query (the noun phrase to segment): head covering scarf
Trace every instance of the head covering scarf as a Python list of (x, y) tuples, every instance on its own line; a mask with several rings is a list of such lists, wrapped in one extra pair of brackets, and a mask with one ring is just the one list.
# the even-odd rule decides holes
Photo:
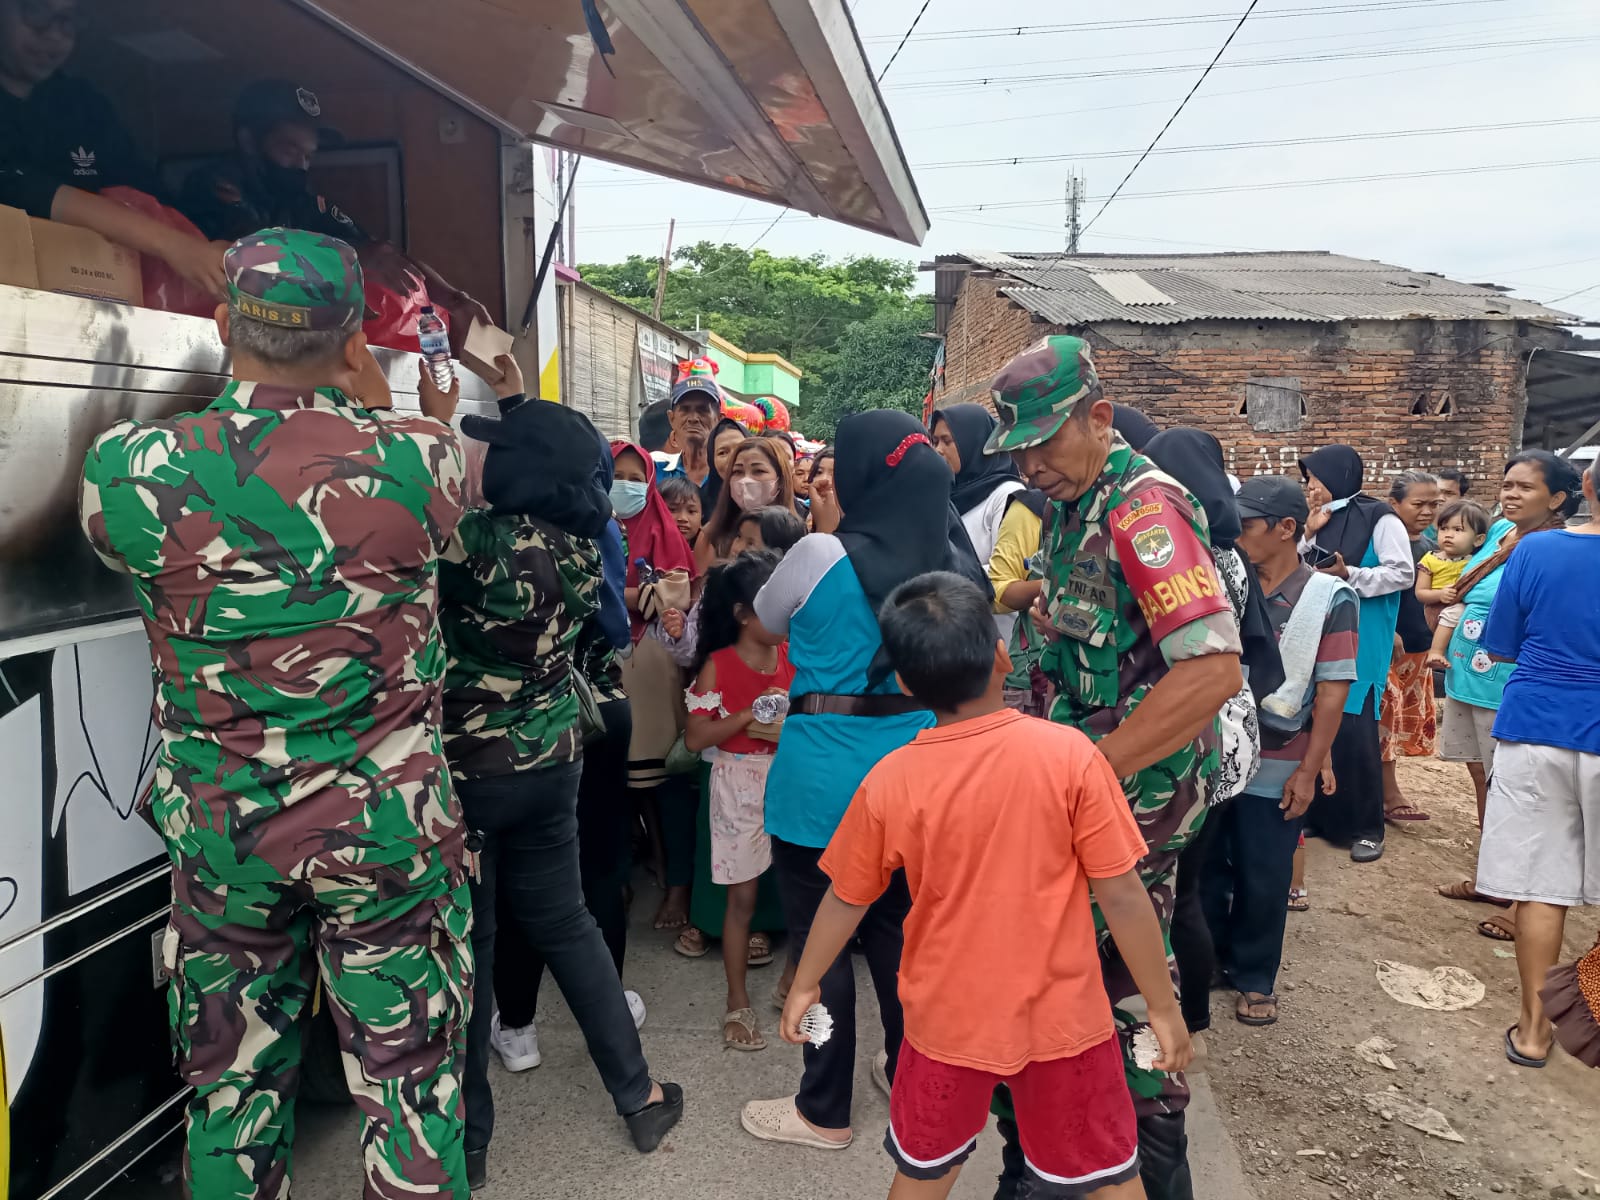
[(731, 417), (723, 417), (714, 426), (707, 441), (707, 455), (710, 462), (710, 469), (705, 482), (701, 485), (702, 503), (702, 520), (709, 520), (720, 496), (725, 482), (715, 467), (714, 451), (718, 437), (725, 432), (731, 430), (737, 433), (741, 441), (749, 436), (744, 426)]
[(964, 403), (936, 410), (931, 415), (930, 426), (943, 419), (956, 445), (962, 465), (955, 476), (951, 499), (958, 512), (963, 515), (982, 504), (999, 487), (1009, 482), (1020, 481), (1021, 477), (1008, 452), (985, 456), (984, 448), (998, 423), (989, 410), (975, 403)]
[(1314, 476), (1326, 486), (1334, 504), (1327, 523), (1312, 539), (1325, 551), (1340, 553), (1347, 567), (1359, 566), (1371, 544), (1373, 529), (1385, 515), (1400, 519), (1389, 504), (1361, 492), (1364, 469), (1363, 461), (1357, 451), (1348, 445), (1334, 444), (1315, 451), (1298, 461), (1304, 477)]
[(892, 410), (876, 410), (849, 415), (838, 424), (835, 448), (835, 487), (843, 516), (837, 534), (875, 613), (895, 588), (913, 577), (936, 570), (952, 571), (970, 579), (992, 597), (987, 576), (949, 499), (953, 481), (947, 464), (933, 448), (924, 426), (908, 413)]
[(1129, 406), (1118, 403), (1113, 403), (1113, 427), (1135, 451), (1142, 452), (1150, 440), (1160, 431), (1152, 420), (1140, 411)]
[(1220, 443), (1213, 435), (1197, 429), (1181, 428), (1158, 433), (1147, 442), (1143, 454), (1192, 493), (1206, 514), (1213, 550), (1236, 553), (1244, 569), (1247, 590), (1239, 621), (1242, 646), (1241, 660), (1247, 671), (1252, 692), (1258, 700), (1278, 690), (1285, 677), (1277, 640), (1255, 568), (1245, 555), (1238, 553), (1234, 544), (1242, 529)]
[(644, 509), (631, 518), (617, 518), (626, 536), (628, 550), (627, 587), (639, 586), (637, 561), (642, 559), (660, 573), (683, 567), (694, 574), (694, 557), (689, 545), (679, 530), (669, 507), (656, 489), (656, 468), (651, 456), (639, 446), (625, 441), (612, 441), (609, 446), (613, 462), (624, 451), (631, 450), (642, 458), (649, 492)]
[(600, 486), (595, 466), (598, 433), (586, 416), (569, 407), (536, 398), (502, 404), (499, 421), (471, 415), (461, 418), (465, 435), (488, 445), (483, 470), (483, 493), (493, 513), (533, 517), (572, 535), (590, 539), (600, 538), (613, 514), (608, 488)]

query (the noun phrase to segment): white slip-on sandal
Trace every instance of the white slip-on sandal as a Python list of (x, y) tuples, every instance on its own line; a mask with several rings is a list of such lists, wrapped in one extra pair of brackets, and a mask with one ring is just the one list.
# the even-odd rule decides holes
[(844, 1150), (852, 1144), (853, 1138), (838, 1142), (828, 1140), (817, 1133), (800, 1117), (796, 1105), (797, 1096), (786, 1098), (752, 1102), (746, 1105), (741, 1115), (742, 1126), (751, 1135), (761, 1140), (803, 1146), (825, 1150)]

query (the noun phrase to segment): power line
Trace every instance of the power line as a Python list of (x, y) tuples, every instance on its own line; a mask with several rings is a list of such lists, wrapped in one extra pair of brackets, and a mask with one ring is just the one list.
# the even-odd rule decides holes
[[(1446, 70), (1538, 54), (1541, 50), (1523, 50), (1509, 54), (1493, 54), (1452, 63), (1432, 63), (1336, 76), (1213, 92), (1197, 98), (1198, 102), (1229, 97), (1274, 92), (1418, 72)], [(988, 127), (1019, 121), (1037, 122), (1058, 117), (1148, 107), (1169, 103), (1173, 98), (1160, 99), (1041, 112), (1028, 112), (1012, 116), (994, 116), (963, 122), (947, 122), (934, 126), (909, 128), (906, 133), (941, 132), (980, 125)]]
[[(1155, 17), (1063, 23), (973, 28), (929, 31), (914, 40), (922, 41), (961, 40), (1047, 36), (1067, 33), (1145, 29), (1218, 23), (1235, 20), (1234, 12), (1228, 11), (1195, 14), (1179, 17)], [(1341, 15), (1377, 11), (1388, 12), (1507, 3), (1511, 0), (1385, 0), (1377, 3), (1349, 3), (1262, 10), (1259, 20)], [(891, 40), (893, 35), (865, 38), (867, 42)]]
[[(1159, 155), (1193, 154), (1306, 145), (1388, 140), (1419, 136), (1438, 136), (1518, 129), (1544, 128), (1600, 122), (1600, 115), (1570, 118), (1529, 120), (1499, 123), (1326, 135), (1291, 138), (1164, 147), (1150, 152)], [(989, 167), (1129, 157), (1142, 153), (1137, 149), (1128, 149), (1055, 155), (1021, 156), (984, 159), (957, 160), (913, 165), (919, 171), (954, 168)]]
[(1084, 227), (1084, 233), (1092, 228), (1099, 218), (1120, 193), (1187, 105), (1188, 101), (1198, 90), (1257, 6), (1259, 0), (1250, 0), (1250, 4), (1239, 18), (1213, 59), (1143, 153), (1135, 162), (1121, 181), (1095, 214)]
[(1572, 291), (1548, 301), (1544, 301), (1545, 305), (1550, 305), (1582, 295), (1600, 288), (1600, 283), (1596, 283), (1576, 291)]
[(928, 8), (932, 0), (925, 0), (888, 61), (877, 77), (877, 81), (880, 85), (884, 78), (909, 40)]
[[(1454, 126), (1331, 134), (1289, 138), (1160, 147), (1150, 152), (1154, 155), (1200, 154), (1309, 145), (1336, 144), (1528, 129), (1541, 129), (1600, 123), (1600, 115), (1552, 119), (1548, 118)], [(1086, 152), (1077, 153), (969, 159), (910, 164), (916, 171), (997, 167), (1042, 164), (1070, 161), (1111, 159), (1133, 157), (1144, 152), (1137, 148)], [(591, 188), (626, 186), (667, 186), (678, 182), (669, 180), (623, 181), (589, 184)], [(741, 216), (748, 201), (747, 197), (736, 215)]]
[[(747, 253), (753, 251), (789, 212), (789, 208), (785, 207), (774, 217), (770, 223), (755, 240), (750, 243), (745, 249)], [(738, 222), (729, 222), (730, 226)]]
[[(1530, 24), (1526, 19), (1516, 16), (1502, 16), (1452, 22), (1431, 21), (1417, 24), (1360, 28), (1337, 32), (1330, 31), (1279, 38), (1254, 38), (1249, 42), (1252, 48), (1309, 43), (1324, 43), (1355, 40), (1355, 49), (1362, 45), (1409, 45), (1439, 35), (1442, 30), (1472, 28), (1473, 32), (1445, 36), (1467, 37), (1495, 32), (1497, 27), (1516, 33), (1554, 32), (1571, 27), (1568, 22), (1558, 20)], [(1153, 49), (1146, 47), (1138, 50), (1086, 55), (1098, 63), (1116, 59), (1141, 58), (1211, 50), (1212, 42), (1202, 46), (1190, 45)], [(962, 62), (962, 68), (983, 71), (1061, 63), (1059, 55), (1048, 58), (1029, 60), (1009, 60), (999, 63)], [(950, 68), (946, 66), (901, 72), (903, 77), (947, 76)], [(1416, 37), (1397, 39), (1392, 35), (1418, 33)]]
[[(1477, 165), (1467, 167), (1295, 180), (1284, 180), (1231, 185), (1175, 189), (1127, 194), (1127, 199), (1149, 199), (1313, 187), (1354, 183), (1439, 177), (1600, 163), (1600, 155), (1565, 159)], [(929, 211), (938, 213), (993, 211), (1008, 209), (1053, 206), (1060, 204), (1059, 196), (1046, 200), (1012, 201), (939, 207)]]
[[(1525, 47), (1568, 46), (1594, 41), (1595, 37), (1559, 36), (1533, 39), (1411, 46), (1244, 59), (1222, 65), (1226, 69), (1248, 69), (1328, 62), (1351, 61)], [(1183, 73), (1196, 69), (1200, 63), (1113, 68), (1104, 70), (1011, 76), (976, 76), (960, 79), (933, 80), (896, 85), (901, 90), (939, 91), (945, 95), (957, 90), (1014, 90), (1051, 84)], [(1218, 65), (1214, 60), (1205, 66), (1208, 72)]]

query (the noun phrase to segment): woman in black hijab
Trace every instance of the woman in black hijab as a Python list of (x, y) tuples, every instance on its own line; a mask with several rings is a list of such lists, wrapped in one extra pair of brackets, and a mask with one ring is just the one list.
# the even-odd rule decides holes
[[(1242, 529), (1219, 441), (1208, 432), (1185, 428), (1155, 434), (1142, 453), (1186, 488), (1201, 506), (1208, 523), (1213, 557), (1240, 628), (1247, 685), (1221, 712), (1224, 778), (1212, 788), (1213, 804), (1221, 804), (1243, 789), (1259, 764), (1259, 729), (1254, 705), (1257, 698), (1269, 695), (1285, 680), (1282, 662), (1255, 570), (1233, 544)], [(1179, 858), (1171, 939), (1180, 979), (1180, 1001), (1191, 1033), (1210, 1026), (1210, 984), (1216, 965), (1214, 945), (1201, 903), (1202, 879), (1208, 874), (1212, 843), (1229, 813), (1212, 812)]]
[[(875, 614), (896, 586), (918, 575), (938, 569), (966, 575), (992, 596), (984, 569), (952, 501), (954, 487), (947, 464), (937, 455), (924, 428), (908, 414), (894, 410), (878, 410), (850, 415), (839, 424), (836, 435), (834, 482), (843, 516), (838, 533)], [(935, 532), (940, 511), (946, 514), (944, 538)]]
[[(707, 443), (707, 454), (711, 469), (700, 489), (702, 498), (702, 522), (709, 522), (725, 484), (726, 474), (731, 467), (736, 447), (750, 436), (744, 426), (730, 417), (724, 417), (713, 427)], [(719, 454), (719, 440), (722, 446)]]
[(980, 561), (987, 564), (995, 545), (1009, 495), (1024, 488), (1021, 477), (1009, 454), (985, 455), (984, 447), (997, 423), (988, 410), (979, 404), (958, 404), (933, 412), (930, 423), (934, 446), (955, 474), (951, 498)]
[[(801, 953), (818, 906), (831, 884), (818, 863), (860, 782), (878, 761), (933, 724), (933, 716), (900, 693), (888, 668), (877, 670), (882, 645), (876, 616), (889, 593), (911, 578), (935, 570), (956, 571), (988, 588), (988, 583), (949, 499), (953, 478), (919, 421), (902, 411), (874, 411), (847, 416), (837, 427), (835, 485), (843, 517), (836, 534), (812, 533), (789, 551), (755, 601), (757, 617), (769, 632), (788, 639), (789, 659), (795, 670), (790, 709), (766, 783), (765, 819), (794, 955)], [(836, 1149), (849, 1143), (856, 1052), (855, 981), (848, 953), (823, 976), (821, 998), (834, 1020), (834, 1034), (823, 1046), (806, 1046), (799, 1095), (752, 1103), (744, 1110), (744, 1128), (762, 1140)], [(884, 1040), (874, 1068), (882, 1086), (892, 1079), (904, 1029), (896, 982), (910, 897), (899, 875), (862, 921), (860, 939), (879, 1000)]]
[(1349, 691), (1342, 722), (1331, 751), (1337, 790), (1333, 795), (1319, 791), (1307, 815), (1307, 831), (1349, 846), (1353, 861), (1373, 862), (1383, 854), (1384, 828), (1379, 712), (1390, 669), (1402, 591), (1413, 585), (1415, 569), (1407, 529), (1390, 504), (1361, 492), (1365, 465), (1351, 446), (1337, 444), (1321, 448), (1299, 460), (1312, 508), (1307, 526), (1313, 566), (1344, 578), (1360, 597), (1356, 678)]

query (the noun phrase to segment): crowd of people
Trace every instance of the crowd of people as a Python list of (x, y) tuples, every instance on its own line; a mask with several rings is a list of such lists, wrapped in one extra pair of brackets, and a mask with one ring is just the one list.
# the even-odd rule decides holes
[[(1021, 353), (994, 380), (993, 405), (848, 415), (825, 451), (729, 420), (713, 371), (689, 362), (671, 393), (664, 447), (607, 440), (577, 411), (526, 395), (514, 360), (496, 363), (500, 416), (452, 425), (458, 396), (420, 372), (421, 415), (398, 413), (363, 338), (362, 264), (350, 246), (323, 233), (269, 228), (230, 246), (218, 325), (235, 381), (203, 412), (119, 423), (97, 440), (84, 467), (84, 530), (107, 565), (131, 575), (152, 648), (161, 743), (150, 810), (173, 859), (173, 910), (164, 948), (180, 1070), (190, 1085), (186, 1179), (196, 1197), (285, 1194), (303, 1021), (321, 983), (362, 1114), (367, 1196), (465, 1194), (486, 1184), (495, 1113), (492, 1057), (514, 1072), (538, 1067), (537, 993), (549, 968), (635, 1146), (650, 1153), (682, 1117), (684, 1090), (653, 1075), (640, 1043), (645, 1001), (623, 985), (636, 859), (656, 870), (664, 896), (653, 921), (687, 958), (722, 948), (725, 1046), (760, 1053), (769, 999), (784, 1040), (805, 1045), (796, 1092), (747, 1104), (741, 1124), (754, 1138), (830, 1151), (849, 1146), (858, 1039), (890, 1101), (894, 1198), (946, 1196), (993, 1109), (1006, 1147), (999, 1195), (1191, 1198), (1184, 1071), (1224, 984), (1244, 1025), (1271, 1026), (1289, 910), (1311, 902), (1297, 859), (1306, 833), (1341, 843), (1363, 864), (1383, 855), (1385, 828), (1431, 819), (1392, 774), (1394, 756), (1443, 753), (1474, 770), (1483, 838), (1477, 877), (1441, 888), (1446, 897), (1508, 906), (1479, 929), (1516, 942), (1523, 1008), (1503, 1047), (1512, 1063), (1542, 1067), (1557, 1035), (1587, 1062), (1600, 1060), (1596, 956), (1557, 970), (1567, 908), (1600, 902), (1600, 646), (1580, 579), (1600, 524), (1565, 525), (1597, 481), (1547, 451), (1521, 451), (1507, 464), (1493, 524), (1458, 470), (1406, 471), (1378, 498), (1354, 449), (1333, 444), (1305, 456), (1300, 475), (1233, 478), (1211, 433), (1155, 426), (1105, 395), (1084, 340), (1056, 335)], [(877, 993), (882, 1028), (859, 1028), (853, 946)], [(781, 959), (771, 997), (753, 997), (750, 970)], [(1434, 723), (1434, 668), (1446, 691), (1442, 739)]]

